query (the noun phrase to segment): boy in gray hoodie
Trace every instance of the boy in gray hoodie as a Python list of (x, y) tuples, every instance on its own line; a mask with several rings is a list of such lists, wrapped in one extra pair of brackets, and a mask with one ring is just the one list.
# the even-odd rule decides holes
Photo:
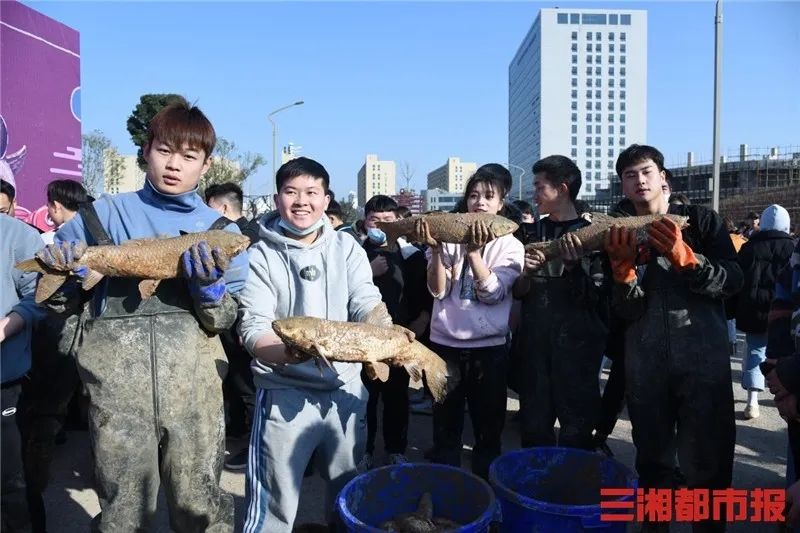
[(298, 363), (286, 353), (287, 348), (270, 328), (274, 320), (294, 316), (310, 316), (334, 320), (391, 325), (391, 320), (372, 280), (372, 272), (365, 252), (358, 242), (341, 232), (334, 231), (325, 213), (330, 200), (328, 193), (329, 175), (321, 164), (301, 156), (281, 166), (277, 173), (276, 210), (260, 219), (260, 240), (250, 248), (250, 278), (241, 294), (240, 331), (245, 347), (255, 358), (252, 366), (257, 392), (246, 479), (247, 510), (244, 527), (246, 533), (291, 531), (297, 511), (300, 488), (304, 471), (315, 449), (318, 470), (327, 482), (327, 508), (331, 521), (335, 495), (356, 473), (356, 459), (364, 454), (366, 431), (365, 417), (368, 394), (360, 379), (361, 364), (333, 363), (333, 369), (318, 369), (313, 361)]

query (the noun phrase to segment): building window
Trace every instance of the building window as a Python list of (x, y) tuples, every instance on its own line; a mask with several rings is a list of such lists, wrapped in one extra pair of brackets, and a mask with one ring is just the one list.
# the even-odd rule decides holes
[(601, 137), (597, 136), (596, 138), (595, 136), (595, 140), (594, 144), (598, 146), (601, 144)]
[(586, 184), (586, 191), (588, 192), (592, 192), (592, 184)]
[(614, 38), (615, 34), (612, 32), (610, 32), (608, 36), (608, 38), (610, 41), (614, 41), (615, 37)]
[(572, 75), (575, 76), (577, 75), (577, 66), (573, 66), (571, 70)]
[(557, 23), (560, 24), (567, 24), (568, 22), (568, 15), (565, 13), (561, 13), (557, 14)]
[(586, 91), (586, 97), (587, 99), (591, 99), (592, 97), (592, 90), (590, 89)]
[(592, 56), (587, 54), (586, 59), (587, 64), (592, 64)]
[(572, 93), (571, 96), (573, 98), (577, 98), (577, 91), (578, 90), (574, 89), (570, 92)]
[(571, 104), (571, 109), (573, 110), (577, 110), (577, 101), (573, 100)]
[(571, 151), (571, 155), (573, 158), (577, 157), (577, 150), (576, 148), (572, 148)]
[(614, 156), (614, 152), (613, 148), (609, 148), (608, 151), (608, 157), (613, 158)]
[(608, 57), (608, 62), (613, 65), (615, 62), (615, 56), (612, 55)]
[(625, 32), (621, 32), (620, 35), (620, 41), (626, 41), (626, 34)]
[(631, 15), (629, 14), (624, 14), (620, 16), (620, 21), (622, 25), (630, 25), (631, 23)]
[(626, 127), (625, 125), (621, 125), (620, 128), (620, 133), (624, 135), (626, 132)]
[(614, 127), (613, 125), (609, 125), (608, 128), (608, 133), (610, 134), (614, 134)]
[(595, 58), (595, 63), (599, 65), (602, 61), (602, 57), (600, 55), (596, 55)]
[(625, 88), (626, 86), (626, 81), (625, 79), (621, 79), (620, 82), (620, 87)]
[(588, 52), (592, 52), (592, 45), (591, 43), (587, 43), (586, 46), (586, 51)]
[(595, 81), (595, 87), (601, 87), (601, 80), (600, 78), (596, 78)]
[(592, 164), (591, 160), (586, 160), (585, 163), (585, 168), (591, 168), (591, 164)]
[(595, 66), (595, 74), (596, 76), (600, 76), (601, 74), (601, 67), (597, 66), (596, 68)]
[(576, 31), (573, 31), (571, 35), (572, 40), (577, 40), (578, 35)]
[(578, 60), (578, 56), (573, 54), (572, 57), (572, 64), (577, 64)]
[(572, 86), (575, 87), (577, 86), (577, 78), (572, 78), (571, 81)]
[(596, 53), (600, 53), (602, 51), (602, 47), (600, 43), (597, 43), (595, 46), (595, 51)]
[(582, 24), (599, 24), (606, 25), (606, 14), (587, 14), (583, 13), (582, 16)]
[(576, 146), (577, 144), (577, 138), (576, 136), (572, 136), (571, 140), (571, 144), (572, 146)]
[(620, 91), (620, 99), (625, 99), (626, 97), (626, 91), (622, 90), (624, 91)]
[[(600, 134), (601, 132), (601, 125), (596, 125), (595, 128), (595, 132), (596, 134)], [(599, 155), (598, 156), (599, 158)]]
[(627, 140), (623, 137), (621, 137), (620, 140), (620, 144), (621, 146), (625, 146), (626, 142), (624, 141)]
[(572, 134), (576, 134), (577, 132), (577, 126), (576, 124), (572, 124), (571, 128), (572, 130)]
[(617, 25), (618, 23), (618, 15), (616, 14), (610, 14), (609, 17), (609, 24), (612, 25)]
[(615, 80), (612, 78), (608, 80), (608, 86), (610, 87), (614, 87), (615, 83)]
[(615, 47), (613, 43), (612, 43), (610, 44), (609, 45), (609, 53), (614, 53), (615, 49)]
[(577, 43), (572, 43), (571, 48), (572, 52), (576, 52), (578, 51), (578, 47)]
[(622, 55), (624, 56), (620, 56), (620, 64), (625, 65), (626, 63), (626, 56)]
[(608, 137), (608, 145), (611, 146), (614, 144), (614, 138), (612, 137)]
[(601, 156), (601, 150), (600, 148), (596, 148), (595, 151), (595, 156), (596, 158), (600, 158)]
[(592, 115), (591, 113), (587, 113), (586, 116), (586, 122), (592, 122)]
[(586, 157), (591, 157), (592, 153), (592, 149), (590, 148), (586, 148)]
[(609, 111), (613, 111), (614, 109), (614, 102), (612, 101), (608, 103), (608, 109)]
[(595, 160), (595, 166), (594, 164), (595, 169), (600, 169), (601, 167), (601, 161), (599, 160)]
[(609, 114), (608, 117), (608, 122), (614, 122), (614, 114)]
[(626, 53), (626, 44), (622, 43), (620, 46), (620, 53)]
[(587, 87), (591, 87), (592, 85), (592, 80), (591, 78), (587, 78), (586, 83)]
[(593, 36), (592, 32), (587, 32), (586, 36), (586, 40), (592, 40), (592, 36)]
[(626, 67), (621, 67), (620, 70), (620, 74), (621, 76), (625, 76), (626, 74)]
[(609, 67), (608, 71), (608, 75), (610, 76), (614, 76), (615, 75), (615, 71), (614, 67)]
[(595, 104), (595, 110), (599, 111), (600, 109), (601, 111), (601, 103), (600, 101), (596, 101)]
[(620, 115), (620, 122), (624, 123), (625, 121), (626, 123), (626, 116), (624, 113)]
[(602, 39), (602, 33), (600, 32), (596, 32), (595, 34), (595, 38), (598, 42), (599, 41)]
[(573, 122), (577, 122), (577, 113), (572, 113), (571, 120)]
[(596, 90), (595, 93), (595, 98), (600, 99), (601, 97), (601, 92), (600, 90)]
[(613, 163), (610, 159), (607, 163), (607, 167), (610, 171), (611, 170), (615, 167), (613, 167)]
[(570, 24), (580, 24), (580, 15), (576, 13), (572, 13), (574, 14), (570, 14)]
[(591, 101), (587, 101), (586, 104), (586, 110), (591, 110), (592, 108), (592, 103)]
[(601, 120), (601, 115), (602, 114), (599, 113), (595, 114), (595, 120), (596, 122), (600, 122)]
[(591, 135), (592, 131), (592, 127), (591, 125), (587, 125), (586, 128), (586, 133), (587, 135)]
[(589, 76), (592, 74), (592, 67), (588, 66), (586, 68), (586, 75)]

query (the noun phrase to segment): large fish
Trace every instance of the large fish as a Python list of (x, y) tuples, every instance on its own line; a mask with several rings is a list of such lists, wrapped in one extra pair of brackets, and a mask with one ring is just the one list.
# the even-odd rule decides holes
[(462, 525), (445, 518), (433, 516), (433, 508), (432, 497), (430, 493), (424, 493), (421, 498), (417, 509), (413, 512), (399, 515), (392, 519), (381, 524), (380, 529), (386, 531), (402, 533), (436, 533), (459, 530)]
[[(615, 217), (600, 213), (592, 213), (592, 223), (588, 226), (579, 229), (573, 232), (580, 240), (584, 251), (602, 251), (604, 247), (605, 236), (609, 229), (615, 225), (635, 231), (637, 243), (645, 243), (647, 239), (647, 229), (651, 223), (664, 218), (668, 218), (674, 222), (682, 229), (688, 226), (688, 217), (674, 214)], [(560, 251), (558, 241), (535, 242), (525, 245), (526, 251), (539, 250), (545, 255), (545, 259), (549, 260), (560, 257)]]
[[(195, 244), (205, 240), (212, 249), (218, 248), (231, 258), (247, 249), (250, 242), (246, 236), (222, 230), (211, 230), (206, 232), (190, 233), (176, 237), (130, 240), (118, 245), (91, 246), (87, 248), (75, 265), (88, 267), (89, 273), (82, 283), (83, 290), (88, 290), (95, 286), (103, 277), (126, 277), (143, 279), (138, 288), (143, 299), (150, 297), (156, 289), (160, 280), (175, 278), (180, 275), (182, 254)], [(41, 303), (52, 295), (67, 279), (70, 274), (69, 270), (62, 271), (50, 268), (38, 255), (34, 258), (18, 263), (15, 268), (28, 272), (38, 272), (43, 274), (37, 285), (35, 301)]]
[(430, 213), (421, 215), (417, 215), (393, 222), (377, 222), (377, 226), (386, 233), (388, 245), (392, 248), (398, 237), (404, 237), (410, 242), (422, 242), (422, 237), (416, 230), (416, 221), (422, 218), (427, 222), (431, 237), (438, 242), (460, 244), (468, 244), (470, 240), (470, 228), (476, 221), (484, 221), (488, 227), (490, 240), (512, 233), (518, 228), (518, 224), (502, 216), (485, 213)]
[(447, 392), (447, 380), (448, 374), (446, 364), (439, 356), (414, 339), (413, 332), (400, 326), (381, 326), (363, 323), (334, 321), (304, 316), (273, 320), (272, 327), (277, 336), (288, 346), (318, 360), (345, 362), (360, 362), (370, 366), (381, 380), (388, 378), (388, 364), (404, 367), (414, 379), (421, 379), (423, 372), (435, 400), (441, 403)]

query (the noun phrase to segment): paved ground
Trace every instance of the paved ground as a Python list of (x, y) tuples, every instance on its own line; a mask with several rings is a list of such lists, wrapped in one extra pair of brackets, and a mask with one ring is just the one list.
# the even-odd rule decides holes
[[(786, 428), (771, 400), (761, 399), (761, 418), (746, 422), (740, 414), (744, 406), (745, 395), (740, 386), (740, 358), (732, 360), (737, 417), (737, 440), (734, 473), (734, 488), (784, 487), (787, 446)], [(49, 529), (51, 533), (86, 531), (89, 519), (99, 511), (97, 497), (91, 487), (91, 467), (85, 432), (71, 432), (67, 443), (57, 449), (52, 474), (53, 480), (46, 494)], [(323, 521), (324, 484), (317, 476), (304, 480), (297, 523)], [(409, 431), (409, 458), (414, 461), (423, 461), (422, 453), (431, 445), (431, 417), (423, 415), (412, 415)], [(634, 448), (631, 440), (630, 425), (625, 412), (608, 443), (618, 459), (630, 467), (634, 465)], [(225, 472), (222, 478), (222, 487), (234, 495), (236, 502), (237, 531), (241, 528), (244, 499), (244, 475)], [(504, 439), (504, 450), (519, 448), (519, 432), (511, 417), (518, 409), (518, 401), (509, 396), (507, 423)], [(734, 523), (728, 530), (735, 532), (777, 531), (776, 525)], [(160, 507), (159, 526), (156, 531), (169, 531), (162, 498)], [(468, 458), (471, 442), (471, 431), (468, 421), (465, 431), (465, 454)], [(689, 531), (688, 526), (673, 527), (673, 531)]]

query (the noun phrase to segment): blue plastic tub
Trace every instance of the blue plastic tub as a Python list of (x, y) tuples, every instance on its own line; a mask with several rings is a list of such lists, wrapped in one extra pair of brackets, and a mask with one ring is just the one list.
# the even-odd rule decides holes
[[(633, 472), (617, 461), (595, 453), (571, 448), (542, 447), (519, 450), (507, 453), (497, 458), (490, 467), (489, 478), (502, 510), (502, 532), (551, 532), (566, 533), (588, 531), (601, 531), (605, 533), (625, 532), (627, 523), (600, 520), (600, 488), (637, 488), (637, 479)], [(618, 501), (633, 500), (633, 496), (617, 497)], [(604, 515), (619, 511), (605, 510)], [(633, 508), (622, 512), (633, 514)]]
[(434, 516), (446, 518), (463, 525), (457, 532), (487, 532), (499, 509), (492, 488), (483, 480), (461, 469), (445, 465), (421, 463), (411, 463), (374, 469), (351, 480), (338, 495), (336, 505), (347, 532), (380, 532), (379, 525), (399, 515), (416, 511), (423, 493), (429, 492), (432, 496)]

